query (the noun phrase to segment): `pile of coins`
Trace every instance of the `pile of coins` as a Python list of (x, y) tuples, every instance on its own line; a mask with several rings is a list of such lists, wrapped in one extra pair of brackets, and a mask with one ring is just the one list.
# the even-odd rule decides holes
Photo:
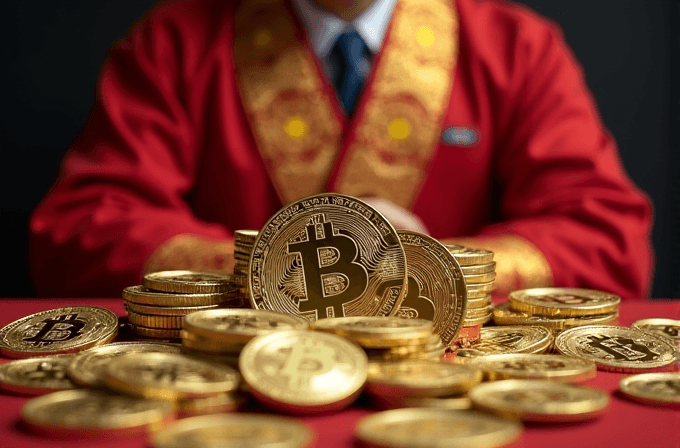
[(235, 286), (231, 277), (214, 274), (189, 271), (162, 271), (145, 275), (142, 285), (125, 288), (123, 294), (129, 327), (133, 334), (143, 338), (166, 339), (179, 339), (183, 317), (193, 312), (221, 307), (240, 308), (246, 306), (246, 302), (236, 294)]
[(234, 233), (234, 259), (235, 261), (233, 273), (233, 280), (236, 287), (236, 295), (245, 303), (250, 303), (250, 295), (248, 283), (249, 274), (248, 269), (253, 247), (259, 232), (256, 230), (236, 230)]
[(534, 288), (515, 291), (509, 294), (508, 301), (493, 307), (493, 320), (498, 325), (538, 325), (549, 329), (556, 334), (566, 329), (588, 325), (616, 325), (618, 321), (618, 310), (621, 299), (616, 295), (600, 291), (577, 288)]

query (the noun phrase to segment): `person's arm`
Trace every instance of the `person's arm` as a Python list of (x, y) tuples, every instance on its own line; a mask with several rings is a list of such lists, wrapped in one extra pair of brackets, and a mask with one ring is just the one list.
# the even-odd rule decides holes
[(143, 269), (194, 268), (224, 272), (231, 267), (233, 250), (230, 232), (222, 226), (201, 221), (194, 216), (187, 200), (196, 176), (199, 151), (196, 130), (181, 95), (186, 94), (177, 34), (169, 28), (149, 20), (134, 29), (129, 37), (117, 43), (101, 71), (97, 88), (96, 101), (84, 130), (65, 156), (57, 182), (33, 214), (30, 225), (32, 270), (38, 294), (51, 296), (120, 295), (123, 287), (139, 284)]

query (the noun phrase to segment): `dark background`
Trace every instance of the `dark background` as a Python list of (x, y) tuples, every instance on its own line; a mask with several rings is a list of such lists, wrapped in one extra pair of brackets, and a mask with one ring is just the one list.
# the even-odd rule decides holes
[[(52, 183), (64, 151), (83, 123), (94, 96), (94, 87), (98, 71), (109, 47), (154, 0), (4, 0), (0, 16), (0, 213), (0, 259), (6, 261), (0, 269), (0, 297), (33, 296), (27, 261), (27, 224), (30, 213)], [(680, 95), (677, 82), (670, 82), (680, 76), (680, 3), (676, 0), (524, 0), (527, 5), (559, 22), (569, 43), (584, 66), (589, 85), (598, 101), (605, 124), (618, 141), (624, 163), (634, 181), (653, 199), (655, 206), (655, 224), (653, 238), (657, 260), (653, 297), (680, 297), (680, 125)]]

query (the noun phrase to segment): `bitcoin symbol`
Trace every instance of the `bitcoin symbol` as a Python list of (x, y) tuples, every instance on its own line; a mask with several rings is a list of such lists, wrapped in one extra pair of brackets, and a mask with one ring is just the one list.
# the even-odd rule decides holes
[(42, 321), (42, 327), (34, 336), (22, 339), (25, 342), (32, 343), (35, 347), (46, 346), (50, 345), (55, 342), (68, 341), (82, 335), (81, 329), (86, 325), (86, 321), (77, 318), (78, 314), (69, 314), (67, 315), (61, 315), (54, 319), (49, 318)]
[(615, 360), (630, 361), (652, 361), (658, 358), (659, 354), (652, 351), (644, 345), (637, 343), (632, 338), (618, 337), (609, 337), (604, 335), (600, 337), (591, 335), (586, 338), (590, 341), (586, 344), (593, 348), (597, 348), (612, 356)]
[(296, 385), (306, 380), (310, 372), (316, 374), (331, 370), (335, 363), (335, 352), (331, 347), (317, 345), (313, 340), (307, 339), (303, 339), (302, 343), (293, 345), (289, 354), (280, 372), (283, 375), (289, 377), (289, 385)]
[(569, 305), (584, 304), (592, 302), (597, 302), (597, 300), (592, 298), (564, 294), (566, 295), (547, 295), (541, 298), (542, 301), (548, 303), (552, 303), (560, 305)]
[(288, 243), (288, 254), (299, 253), (301, 258), (306, 292), (306, 299), (302, 299), (298, 305), (300, 312), (316, 311), (317, 318), (326, 317), (344, 316), (343, 304), (360, 297), (366, 289), (368, 282), (368, 273), (363, 266), (355, 262), (358, 254), (358, 249), (354, 240), (348, 236), (341, 234), (334, 234), (332, 221), (306, 225), (307, 241)]
[[(407, 294), (402, 304), (398, 313), (398, 316), (408, 318), (418, 318), (434, 321), (435, 305), (429, 298), (420, 295), (421, 291), (420, 286), (414, 277), (408, 275)], [(411, 312), (412, 309), (415, 313)]]
[(29, 372), (25, 375), (28, 380), (63, 380), (66, 375), (66, 369), (65, 365), (59, 364), (53, 364), (49, 362), (41, 362), (37, 367), (35, 371)]

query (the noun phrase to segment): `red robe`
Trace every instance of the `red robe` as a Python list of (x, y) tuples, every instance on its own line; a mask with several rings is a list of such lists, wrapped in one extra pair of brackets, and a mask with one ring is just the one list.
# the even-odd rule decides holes
[[(256, 147), (239, 95), (232, 58), (235, 2), (221, 0), (167, 1), (144, 18), (111, 50), (99, 77), (96, 102), (84, 129), (66, 155), (57, 182), (35, 211), (30, 224), (32, 269), (39, 295), (119, 295), (124, 287), (140, 283), (142, 267), (154, 250), (174, 235), (188, 233), (216, 239), (230, 239), (233, 229), (258, 229), (282, 206)], [(649, 241), (651, 206), (624, 172), (614, 143), (602, 124), (580, 68), (557, 28), (524, 8), (495, 1), (456, 0), (459, 17), (459, 52), (450, 100), (441, 130), (467, 127), (466, 135), (479, 136), (471, 145), (456, 144), (443, 138), (434, 154), (426, 180), (413, 208), (436, 238), (514, 234), (529, 240), (547, 257), (557, 286), (587, 287), (616, 293), (627, 299), (645, 298), (649, 291), (652, 257)]]

